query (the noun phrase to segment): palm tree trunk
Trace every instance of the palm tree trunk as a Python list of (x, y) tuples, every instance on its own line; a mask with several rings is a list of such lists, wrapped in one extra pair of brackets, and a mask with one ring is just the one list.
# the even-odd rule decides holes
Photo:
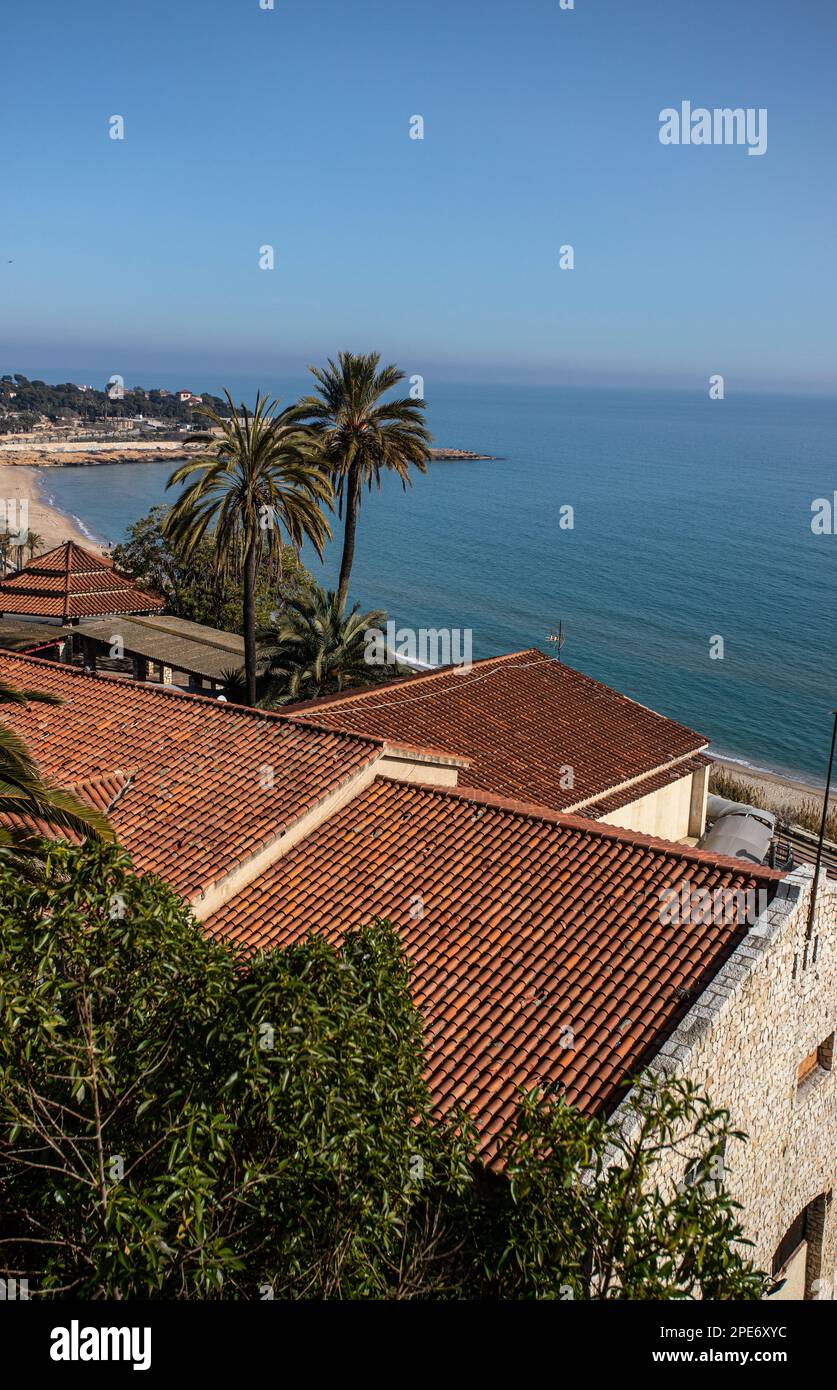
[(257, 542), (255, 531), (248, 537), (244, 561), (243, 584), (243, 612), (247, 703), (251, 706), (256, 706), (256, 655), (255, 610), (256, 557)]
[(343, 609), (347, 601), (348, 589), (354, 556), (360, 481), (357, 467), (351, 467), (349, 474), (345, 502), (345, 514), (344, 537), (338, 589), (338, 604)]

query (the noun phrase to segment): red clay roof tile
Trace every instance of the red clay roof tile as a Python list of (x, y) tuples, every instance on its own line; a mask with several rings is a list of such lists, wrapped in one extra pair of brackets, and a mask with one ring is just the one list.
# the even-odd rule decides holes
[(203, 924), (212, 935), (248, 950), (288, 945), (315, 931), (338, 943), (347, 930), (384, 916), (397, 928), (412, 966), (412, 990), (426, 1026), (429, 1083), (441, 1111), (460, 1101), (482, 1119), (482, 1145), (490, 1154), (515, 1106), (516, 1087), (557, 1083), (568, 1099), (588, 1110), (614, 1105), (624, 1079), (654, 1053), (689, 1005), (678, 985), (690, 992), (703, 987), (744, 934), (737, 922), (667, 928), (660, 920), (660, 891), (687, 882), (692, 890), (773, 888), (782, 875), (576, 817), (508, 804), (487, 793), (425, 787), (379, 779)]
[[(436, 746), (471, 759), (471, 768), (460, 776), (459, 784), (529, 799), (556, 809), (567, 808), (613, 792), (621, 784), (657, 771), (670, 761), (693, 755), (707, 744), (706, 738), (542, 653), (535, 648), (475, 663), (470, 671), (450, 667), (362, 691), (349, 691), (294, 707), (287, 714), (324, 726)], [(572, 787), (566, 785), (565, 767), (573, 768)]]
[(0, 611), (64, 619), (121, 613), (157, 611), (163, 607), (163, 599), (147, 591), (114, 569), (111, 563), (79, 546), (72, 540), (36, 557), (20, 570), (0, 581)]
[[(5, 705), (1, 718), (22, 736), (45, 776), (98, 802), (92, 779), (111, 779), (122, 770), (130, 768), (130, 784), (113, 803), (112, 824), (139, 868), (157, 873), (182, 894), (191, 896), (229, 871), (380, 754), (381, 742), (328, 731), (299, 728), (282, 717), (132, 683), (101, 679), (68, 666), (0, 652), (0, 677), (14, 686), (60, 694), (63, 704)], [(262, 785), (261, 769), (272, 768), (273, 786)]]

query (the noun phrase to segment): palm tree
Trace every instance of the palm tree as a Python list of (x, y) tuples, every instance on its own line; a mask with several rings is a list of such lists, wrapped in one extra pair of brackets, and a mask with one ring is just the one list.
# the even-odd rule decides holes
[(398, 475), (406, 491), (411, 464), (424, 473), (430, 457), (430, 435), (423, 422), (424, 401), (403, 399), (381, 402), (381, 397), (405, 378), (394, 364), (379, 370), (380, 354), (359, 355), (342, 352), (336, 365), (330, 358), (326, 369), (310, 368), (319, 385), (318, 395), (304, 397), (297, 409), (319, 441), (322, 452), (332, 474), (341, 517), (345, 514), (343, 547), (337, 595), (341, 607), (345, 606), (354, 556), (357, 521), (363, 485), (380, 487), (381, 470), (390, 469)]
[(314, 584), (304, 596), (290, 600), (276, 627), (265, 635), (268, 646), (268, 675), (274, 682), (264, 703), (271, 705), (312, 698), (351, 686), (375, 683), (394, 674), (394, 668), (369, 665), (365, 659), (367, 630), (383, 628), (387, 614), (377, 610), (362, 614), (357, 603), (348, 614), (335, 593)]
[[(42, 857), (42, 847), (38, 830), (31, 823), (36, 822), (55, 830), (62, 830), (81, 837), (90, 837), (100, 841), (113, 841), (116, 837), (106, 818), (70, 793), (45, 782), (34, 760), (23, 742), (13, 730), (0, 724), (0, 817), (12, 819), (12, 825), (0, 826), (0, 856), (26, 872)], [(0, 681), (0, 703), (22, 705), (34, 702), (56, 705), (61, 703), (60, 698), (45, 692), (17, 689)]]
[(4, 576), (8, 570), (9, 562), (9, 556), (11, 548), (11, 537), (7, 531), (3, 530), (0, 534), (0, 576)]
[(195, 437), (198, 443), (209, 446), (208, 452), (187, 461), (170, 476), (167, 488), (192, 479), (163, 522), (164, 533), (179, 546), (184, 558), (189, 558), (212, 526), (217, 568), (223, 573), (242, 571), (247, 702), (256, 704), (256, 649), (255, 590), (258, 565), (264, 553), (271, 557), (282, 542), (282, 529), (296, 548), (308, 537), (321, 558), (324, 542), (331, 534), (321, 507), (331, 505), (333, 493), (324, 464), (315, 455), (309, 435), (300, 425), (293, 406), (275, 415), (274, 404), (258, 394), (252, 416), (244, 405), (236, 410), (229, 392), (225, 393), (232, 414), (229, 420), (208, 409), (203, 410), (216, 432)]
[(27, 539), (28, 557), (31, 562), (34, 559), (36, 551), (44, 546), (44, 538), (38, 533), (31, 530), (27, 532)]

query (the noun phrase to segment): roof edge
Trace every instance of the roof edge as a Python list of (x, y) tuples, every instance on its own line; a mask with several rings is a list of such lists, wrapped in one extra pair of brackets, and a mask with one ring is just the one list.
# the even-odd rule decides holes
[[(80, 681), (93, 681), (127, 688), (149, 698), (181, 700), (191, 702), (207, 703), (217, 710), (257, 719), (305, 726), (304, 721), (291, 721), (281, 712), (255, 708), (226, 700), (221, 701), (209, 693), (204, 694), (121, 678), (111, 673), (86, 671), (67, 664), (5, 649), (0, 649), (0, 660), (21, 661), (37, 669), (42, 668), (63, 673)], [(382, 737), (310, 724), (312, 731), (350, 740), (375, 749), (383, 749), (385, 741)]]
[[(422, 684), (457, 670), (464, 675), (478, 667), (507, 661), (517, 657), (537, 655), (542, 661), (551, 661), (550, 657), (536, 648), (528, 648), (479, 659), (471, 663), (467, 669), (453, 663), (426, 671), (422, 671), (363, 688), (352, 688), (298, 703), (292, 708), (302, 710), (319, 708), (323, 709), (371, 698), (383, 690), (408, 685)], [(292, 711), (288, 717), (295, 717)]]
[(786, 877), (783, 871), (749, 863), (729, 856), (715, 855), (708, 851), (586, 818), (580, 815), (553, 810), (537, 803), (524, 802), (475, 788), (427, 786), (416, 784), (405, 784), (430, 795), (441, 796), (486, 807), (518, 817), (573, 829), (604, 839), (635, 845), (702, 865), (710, 864), (771, 883), (778, 883)]

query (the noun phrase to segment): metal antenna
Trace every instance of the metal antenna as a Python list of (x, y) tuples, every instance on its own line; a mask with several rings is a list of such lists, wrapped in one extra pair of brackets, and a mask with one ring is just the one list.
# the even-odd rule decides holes
[(549, 643), (555, 645), (557, 650), (556, 653), (558, 661), (561, 662), (561, 653), (566, 637), (562, 619), (559, 623), (559, 628), (557, 634), (554, 629), (550, 631), (547, 640)]

